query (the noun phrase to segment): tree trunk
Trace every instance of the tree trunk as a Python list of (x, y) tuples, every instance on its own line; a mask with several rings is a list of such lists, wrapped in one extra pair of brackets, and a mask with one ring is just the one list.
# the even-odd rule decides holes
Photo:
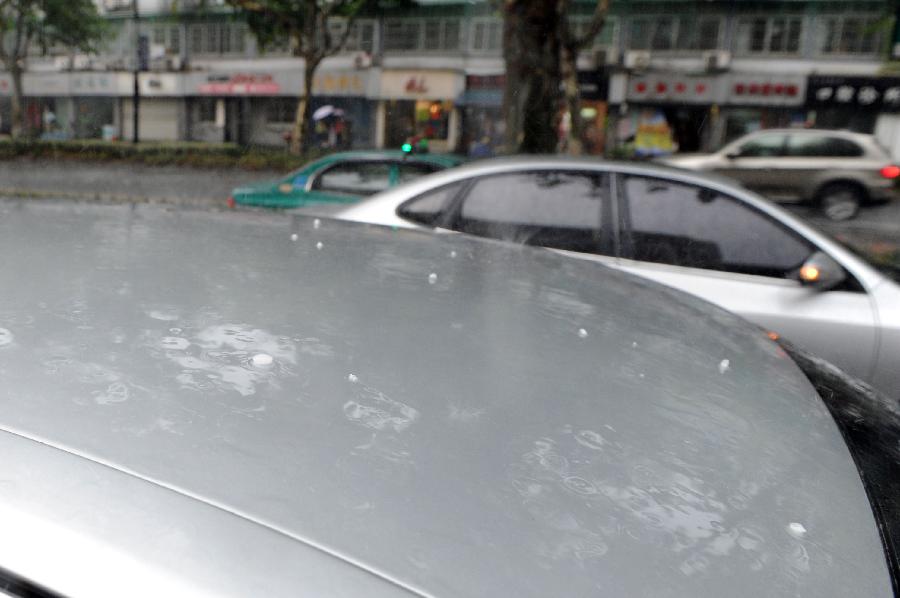
[(11, 99), (11, 137), (16, 138), (21, 137), (26, 131), (24, 119), (24, 102), (23, 79), (23, 72), (21, 68), (13, 66), (10, 70), (13, 86), (13, 93)]
[(291, 135), (290, 153), (294, 155), (300, 155), (307, 150), (307, 143), (309, 138), (310, 126), (310, 118), (309, 114), (310, 103), (312, 92), (314, 75), (320, 61), (305, 56), (304, 83), (304, 93), (298, 103)]
[(560, 99), (560, 42), (555, 0), (504, 0), (504, 27), (503, 40), (506, 65), (506, 82), (504, 101), (506, 151), (512, 153), (553, 153), (557, 148)]
[(577, 49), (568, 44), (564, 44), (561, 53), (561, 62), (563, 89), (565, 104), (569, 117), (569, 127), (565, 141), (565, 153), (572, 155), (581, 155), (583, 151), (583, 136), (584, 128), (580, 110), (580, 95), (577, 74)]

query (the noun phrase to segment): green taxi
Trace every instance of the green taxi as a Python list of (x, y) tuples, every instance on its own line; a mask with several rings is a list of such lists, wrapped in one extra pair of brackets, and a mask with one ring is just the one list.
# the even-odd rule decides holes
[(312, 162), (276, 181), (269, 181), (235, 188), (228, 200), (228, 206), (247, 205), (280, 208), (294, 208), (326, 203), (352, 203), (373, 194), (409, 180), (458, 165), (463, 162), (463, 158), (451, 155), (431, 154), (416, 154), (403, 151), (351, 151), (334, 153)]

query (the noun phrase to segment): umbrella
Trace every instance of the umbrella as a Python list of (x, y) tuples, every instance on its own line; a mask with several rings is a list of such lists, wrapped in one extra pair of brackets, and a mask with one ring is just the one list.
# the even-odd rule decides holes
[(330, 116), (341, 116), (344, 114), (344, 110), (338, 109), (331, 105), (326, 105), (321, 107), (314, 111), (313, 116), (313, 120), (321, 120)]

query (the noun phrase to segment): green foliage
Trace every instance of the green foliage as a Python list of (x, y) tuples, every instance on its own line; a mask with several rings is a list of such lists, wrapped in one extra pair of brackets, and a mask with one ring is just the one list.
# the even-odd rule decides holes
[(0, 5), (0, 55), (9, 62), (19, 62), (27, 56), (29, 42), (36, 40), (45, 48), (52, 45), (60, 45), (88, 52), (96, 50), (108, 28), (106, 22), (99, 14), (93, 0), (1, 0)]

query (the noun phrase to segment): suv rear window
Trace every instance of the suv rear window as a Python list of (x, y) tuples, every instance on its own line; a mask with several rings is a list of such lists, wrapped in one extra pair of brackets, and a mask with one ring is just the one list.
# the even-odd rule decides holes
[(864, 154), (863, 149), (856, 143), (847, 139), (837, 137), (808, 135), (793, 135), (788, 138), (787, 155), (797, 157), (859, 157)]

